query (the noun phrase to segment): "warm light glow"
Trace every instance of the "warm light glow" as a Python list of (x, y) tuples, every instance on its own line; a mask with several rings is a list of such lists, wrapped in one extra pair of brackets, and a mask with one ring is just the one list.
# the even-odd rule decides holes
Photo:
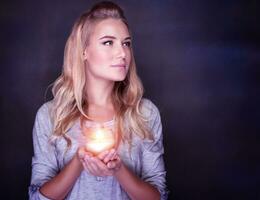
[(104, 128), (95, 128), (97, 129), (88, 132), (87, 135), (86, 150), (95, 154), (101, 153), (102, 152), (113, 147), (115, 143), (115, 141), (114, 136), (112, 130), (108, 130)]
[(96, 140), (101, 140), (105, 138), (105, 134), (104, 129), (103, 131), (100, 127), (99, 129), (97, 129), (94, 136), (92, 137), (95, 137)]

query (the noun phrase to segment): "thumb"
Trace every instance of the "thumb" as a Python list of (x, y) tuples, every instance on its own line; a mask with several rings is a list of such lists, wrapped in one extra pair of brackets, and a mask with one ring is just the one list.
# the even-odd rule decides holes
[(78, 157), (81, 159), (83, 159), (85, 155), (85, 152), (84, 147), (80, 147), (78, 150)]
[(110, 169), (114, 168), (116, 165), (115, 161), (110, 161), (107, 163), (107, 167)]

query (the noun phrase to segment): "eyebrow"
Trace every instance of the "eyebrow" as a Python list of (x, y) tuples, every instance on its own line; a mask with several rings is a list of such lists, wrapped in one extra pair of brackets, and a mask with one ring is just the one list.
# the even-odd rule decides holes
[[(116, 39), (116, 37), (107, 35), (105, 36), (104, 36), (100, 38), (99, 39), (99, 40), (106, 39)], [(131, 40), (131, 37), (129, 36), (124, 39), (125, 40)]]

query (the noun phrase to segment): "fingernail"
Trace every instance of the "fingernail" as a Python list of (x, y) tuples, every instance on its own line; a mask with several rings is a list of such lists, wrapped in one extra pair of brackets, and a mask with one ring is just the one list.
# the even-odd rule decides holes
[(79, 152), (78, 154), (79, 158), (83, 158), (85, 156), (81, 153), (83, 152)]

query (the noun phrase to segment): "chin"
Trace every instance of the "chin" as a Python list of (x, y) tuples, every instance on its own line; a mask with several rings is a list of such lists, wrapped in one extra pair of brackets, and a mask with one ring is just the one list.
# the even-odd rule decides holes
[(119, 76), (114, 76), (110, 78), (110, 80), (118, 82), (118, 81), (122, 81), (125, 80), (126, 76), (127, 75), (117, 75)]
[(126, 76), (125, 76), (121, 78), (114, 78), (113, 81), (118, 82), (125, 80)]

